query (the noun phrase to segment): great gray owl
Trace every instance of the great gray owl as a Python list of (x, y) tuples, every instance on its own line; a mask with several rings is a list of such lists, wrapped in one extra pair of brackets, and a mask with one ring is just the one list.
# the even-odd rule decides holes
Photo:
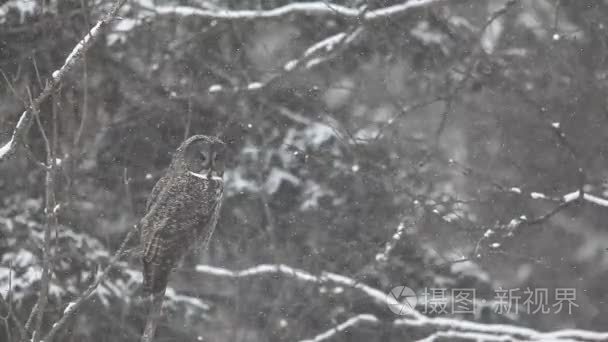
[(223, 180), (225, 144), (217, 138), (201, 135), (195, 135), (183, 142), (177, 150), (166, 173), (155, 185), (146, 203), (146, 213), (140, 223), (143, 269), (143, 294), (157, 294), (165, 291), (171, 271), (181, 258), (192, 248), (205, 248), (215, 228), (218, 219), (223, 193)]

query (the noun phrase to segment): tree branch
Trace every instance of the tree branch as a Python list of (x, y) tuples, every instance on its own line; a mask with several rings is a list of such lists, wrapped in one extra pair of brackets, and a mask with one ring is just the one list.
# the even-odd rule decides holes
[(0, 303), (7, 311), (7, 315), (13, 320), (13, 324), (16, 326), (22, 340), (27, 338), (27, 333), (25, 329), (23, 324), (17, 316), (13, 310), (11, 303), (7, 302), (1, 294), (0, 295)]
[(324, 272), (318, 276), (312, 274), (306, 271), (281, 264), (262, 264), (240, 271), (236, 271), (205, 265), (196, 265), (196, 272), (219, 277), (236, 278), (244, 278), (269, 274), (282, 274), (298, 280), (320, 284), (328, 282), (338, 284), (361, 291), (376, 301), (381, 303), (388, 304), (389, 302), (386, 297), (386, 293), (366, 285), (356, 280), (339, 274), (328, 272)]
[(102, 281), (106, 279), (109, 271), (113, 269), (118, 261), (123, 255), (126, 250), (126, 247), (138, 231), (137, 226), (134, 226), (127, 234), (117, 251), (104, 270), (100, 273), (95, 281), (74, 301), (69, 303), (64, 311), (63, 315), (57, 322), (53, 324), (51, 329), (43, 339), (46, 342), (51, 342), (59, 330), (75, 315), (77, 311), (94, 292)]
[(363, 31), (362, 25), (385, 19), (405, 13), (413, 9), (426, 7), (444, 0), (411, 0), (401, 4), (373, 10), (351, 8), (324, 2), (315, 2), (293, 3), (270, 10), (241, 10), (217, 9), (204, 9), (185, 6), (162, 6), (150, 7), (139, 1), (138, 6), (158, 15), (196, 16), (213, 20), (245, 20), (278, 19), (295, 14), (339, 17), (349, 19), (358, 23), (350, 30), (339, 32), (319, 41), (308, 47), (301, 56), (286, 63), (283, 67), (283, 72), (269, 77), (265, 80), (254, 81), (240, 87), (228, 87), (218, 84), (211, 85), (208, 90), (211, 94), (231, 92), (250, 91), (258, 91), (275, 83), (287, 75), (301, 69), (309, 69), (331, 59), (339, 50), (352, 43)]
[[(392, 327), (430, 327), (456, 338), (469, 338), (473, 335), (491, 337), (490, 341), (513, 340), (535, 340), (570, 341), (575, 339), (579, 341), (604, 341), (608, 339), (608, 332), (599, 332), (571, 329), (548, 332), (540, 332), (533, 329), (504, 324), (485, 324), (452, 318), (428, 317), (417, 311), (411, 310), (402, 318), (392, 321)], [(351, 278), (331, 272), (323, 272), (319, 277), (306, 271), (280, 264), (261, 264), (243, 270), (237, 271), (205, 265), (196, 265), (196, 271), (208, 275), (235, 279), (272, 274), (282, 274), (296, 280), (318, 284), (330, 282), (342, 285), (362, 292), (375, 301), (384, 305), (392, 303), (388, 298), (386, 293), (378, 289), (363, 284)], [(352, 318), (321, 334), (308, 341), (324, 341), (338, 333), (363, 322), (374, 323), (378, 324), (382, 321), (374, 315), (362, 314)]]
[(368, 11), (361, 17), (359, 9), (347, 7), (322, 1), (294, 3), (268, 10), (234, 10), (221, 8), (211, 9), (206, 9), (187, 6), (160, 6), (150, 7), (145, 5), (143, 1), (137, 1), (138, 6), (156, 15), (164, 15), (195, 16), (212, 20), (250, 20), (271, 19), (276, 20), (295, 15), (324, 16), (355, 20), (376, 21), (384, 20), (391, 17), (403, 14), (413, 9), (426, 7), (446, 0), (410, 0), (403, 3), (382, 8)]
[[(57, 226), (57, 210), (55, 194), (55, 151), (53, 147), (57, 138), (55, 133), (52, 136), (53, 142), (49, 141), (44, 129), (39, 118), (39, 107), (32, 101), (31, 94), (28, 89), (28, 94), (30, 98), (30, 108), (36, 120), (39, 129), (43, 138), (46, 152), (45, 194), (45, 209), (46, 219), (44, 233), (42, 265), (42, 274), (40, 282), (40, 288), (37, 302), (31, 312), (30, 317), (34, 316), (34, 329), (32, 335), (32, 342), (38, 342), (40, 339), (40, 331), (45, 310), (48, 300), (48, 292), (52, 276), (51, 271), (51, 230)], [(53, 106), (52, 120), (52, 124), (56, 126), (56, 115), (55, 106)]]
[(47, 82), (42, 92), (32, 102), (21, 115), (19, 120), (13, 131), (11, 139), (0, 148), (0, 162), (4, 161), (13, 155), (16, 151), (17, 146), (21, 143), (30, 126), (34, 108), (40, 108), (41, 104), (52, 94), (54, 90), (62, 81), (67, 73), (76, 65), (80, 63), (85, 52), (91, 47), (101, 31), (115, 19), (119, 10), (126, 2), (126, 0), (116, 0), (115, 4), (107, 14), (91, 28), (87, 35), (84, 36), (73, 49), (66, 59), (63, 65), (52, 73), (51, 77)]
[(361, 323), (378, 323), (379, 319), (375, 316), (370, 314), (359, 314), (359, 315), (352, 317), (344, 322), (324, 332), (317, 335), (311, 339), (302, 340), (301, 342), (319, 342), (328, 340), (333, 337), (337, 334), (357, 325)]

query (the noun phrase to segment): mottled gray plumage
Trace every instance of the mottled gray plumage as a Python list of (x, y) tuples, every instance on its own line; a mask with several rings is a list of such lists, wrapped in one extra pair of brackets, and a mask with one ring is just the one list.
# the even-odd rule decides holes
[(146, 213), (140, 223), (143, 269), (143, 289), (146, 294), (156, 294), (165, 290), (171, 272), (181, 258), (192, 248), (205, 248), (213, 232), (218, 219), (223, 194), (224, 144), (218, 138), (201, 135), (196, 135), (183, 142), (176, 152), (167, 173), (155, 184), (146, 204)]

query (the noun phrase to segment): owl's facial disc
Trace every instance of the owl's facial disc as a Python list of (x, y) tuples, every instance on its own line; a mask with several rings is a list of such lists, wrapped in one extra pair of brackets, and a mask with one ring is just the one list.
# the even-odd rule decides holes
[(185, 154), (186, 160), (186, 169), (193, 175), (197, 177), (210, 179), (215, 178), (221, 180), (224, 172), (224, 157), (223, 159), (224, 144), (200, 140), (192, 143), (187, 149)]

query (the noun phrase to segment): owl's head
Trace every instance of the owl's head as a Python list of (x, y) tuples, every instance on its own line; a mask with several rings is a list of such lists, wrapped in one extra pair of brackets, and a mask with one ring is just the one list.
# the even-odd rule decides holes
[(177, 151), (177, 158), (180, 162), (180, 167), (192, 173), (196, 176), (203, 176), (209, 178), (215, 177), (222, 178), (225, 166), (225, 145), (219, 138), (202, 135), (195, 135), (184, 141)]

